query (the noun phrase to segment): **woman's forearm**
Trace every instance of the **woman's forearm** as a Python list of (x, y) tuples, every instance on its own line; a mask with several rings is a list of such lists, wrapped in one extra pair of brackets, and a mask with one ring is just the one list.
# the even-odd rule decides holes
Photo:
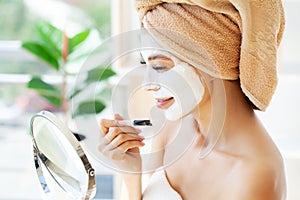
[(123, 180), (122, 185), (122, 187), (121, 200), (141, 200), (142, 198), (142, 178), (141, 174), (121, 174)]

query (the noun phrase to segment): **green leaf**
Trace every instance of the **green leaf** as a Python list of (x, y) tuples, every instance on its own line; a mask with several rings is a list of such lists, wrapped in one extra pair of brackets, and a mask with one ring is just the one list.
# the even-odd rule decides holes
[(59, 63), (57, 59), (50, 53), (47, 47), (47, 46), (41, 44), (36, 42), (25, 42), (22, 44), (22, 48), (23, 48), (39, 58), (44, 61), (48, 64), (53, 68), (56, 70), (59, 70)]
[(81, 32), (75, 35), (74, 37), (70, 38), (69, 43), (69, 54), (70, 54), (74, 51), (75, 47), (76, 47), (83, 42), (84, 42), (90, 33), (90, 30), (86, 30), (86, 31)]
[(114, 71), (108, 68), (105, 69), (101, 68), (95, 68), (86, 72), (88, 73), (87, 77), (82, 84), (77, 84), (76, 88), (73, 90), (69, 96), (70, 99), (73, 98), (79, 94), (83, 91), (91, 84), (95, 82), (102, 81), (107, 79), (112, 76), (116, 74)]
[(76, 109), (73, 115), (73, 117), (76, 117), (80, 115), (97, 114), (101, 112), (101, 111), (105, 109), (105, 105), (100, 101), (96, 100), (94, 101), (87, 101), (80, 103), (78, 107)]
[(61, 98), (59, 98), (51, 96), (44, 95), (40, 94), (40, 95), (46, 99), (52, 104), (57, 107), (61, 107), (62, 103)]
[(45, 98), (54, 105), (57, 106), (61, 106), (61, 92), (55, 87), (45, 82), (38, 77), (34, 77), (28, 82), (27, 86), (28, 88), (33, 89), (39, 93), (39, 94)]
[(40, 38), (43, 43), (48, 45), (53, 51), (52, 52), (56, 58), (60, 58), (61, 57), (62, 47), (62, 40), (63, 32), (59, 29), (52, 25), (48, 22), (41, 22), (37, 24), (37, 31)]
[(116, 74), (112, 69), (108, 68), (102, 68), (98, 67), (100, 68), (95, 68), (89, 71), (88, 70), (88, 75), (85, 81), (85, 82), (90, 83), (94, 82), (101, 81), (105, 80), (111, 77), (112, 76), (116, 75)]
[[(111, 60), (112, 53), (108, 50), (111, 48), (108, 44), (104, 43), (105, 44), (96, 47), (95, 44), (88, 44), (89, 45), (84, 44), (85, 46), (89, 46), (88, 47), (78, 48), (71, 54), (70, 53), (69, 58), (72, 62), (78, 60), (87, 60), (89, 56), (100, 55), (100, 62), (102, 63), (106, 63)], [(100, 63), (99, 67), (102, 67), (103, 64), (101, 65)], [(88, 42), (90, 43), (90, 41)]]
[(104, 87), (104, 88), (100, 90), (100, 91), (95, 94), (95, 96), (96, 98), (105, 102), (107, 102), (111, 101), (112, 92), (112, 88), (110, 87)]
[(86, 87), (82, 88), (79, 89), (79, 88), (74, 89), (70, 95), (69, 96), (70, 99), (74, 98), (74, 97), (80, 93), (81, 93), (81, 90), (82, 92), (85, 88)]
[(60, 92), (56, 87), (52, 85), (47, 83), (44, 81), (39, 77), (34, 77), (28, 82), (27, 87), (32, 89), (39, 90), (42, 92), (45, 91), (47, 93), (51, 94), (60, 96), (60, 95), (59, 91)]

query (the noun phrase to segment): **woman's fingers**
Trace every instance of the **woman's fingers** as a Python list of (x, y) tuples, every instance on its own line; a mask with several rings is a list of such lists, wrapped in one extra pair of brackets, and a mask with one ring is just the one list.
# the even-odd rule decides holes
[(124, 120), (124, 118), (119, 114), (115, 114), (114, 117), (114, 119), (119, 120)]
[(129, 150), (137, 147), (141, 147), (145, 145), (145, 143), (141, 141), (132, 140), (134, 141), (130, 141), (122, 143), (118, 148), (119, 149), (124, 153), (128, 152)]
[[(107, 146), (106, 149), (107, 150), (112, 150), (119, 147), (125, 143), (130, 143), (133, 141), (142, 142), (144, 139), (145, 138), (136, 134), (136, 133), (120, 132), (118, 128), (114, 128), (116, 129), (111, 129), (114, 131), (110, 131), (103, 139), (103, 143), (102, 144)], [(143, 146), (144, 145), (140, 143), (139, 146)], [(125, 128), (129, 128), (131, 127), (127, 127)], [(121, 127), (124, 128), (126, 127)], [(133, 148), (132, 146), (131, 148)]]
[[(101, 152), (108, 157), (113, 158), (120, 156), (125, 153), (131, 149), (132, 149), (139, 147), (146, 145), (143, 143), (144, 137), (138, 135), (142, 132), (141, 131), (131, 126), (129, 126), (123, 123), (119, 123), (119, 120), (124, 120), (121, 116), (116, 114), (114, 120), (106, 119), (102, 119), (100, 122), (101, 129), (102, 133), (100, 142), (99, 147), (98, 147)], [(115, 154), (120, 154), (118, 155)]]
[(105, 156), (114, 160), (118, 160), (122, 158), (130, 149), (132, 149), (144, 146), (145, 144), (142, 138), (138, 139), (134, 136), (126, 134), (120, 134), (110, 143), (100, 143), (98, 147), (99, 151), (101, 151)]
[(102, 119), (100, 121), (100, 127), (101, 131), (104, 135), (108, 133), (110, 127), (116, 127), (123, 126), (119, 124), (118, 121), (118, 120)]
[(138, 137), (136, 138), (141, 137), (137, 135), (141, 132), (141, 131), (132, 127), (127, 126), (123, 127), (111, 127), (108, 132), (104, 137), (107, 141), (108, 142), (110, 142), (119, 135), (122, 134), (131, 134), (136, 137)]
[[(124, 147), (134, 148), (130, 145), (132, 144), (136, 144), (140, 145), (141, 143), (144, 139), (143, 137), (140, 137), (136, 135), (132, 134), (119, 134), (118, 136), (114, 138), (112, 142), (110, 143), (114, 150), (114, 148), (122, 147), (122, 150)], [(124, 152), (125, 152), (129, 149), (127, 148)], [(126, 144), (125, 146), (123, 145)], [(135, 143), (136, 142), (138, 143)]]

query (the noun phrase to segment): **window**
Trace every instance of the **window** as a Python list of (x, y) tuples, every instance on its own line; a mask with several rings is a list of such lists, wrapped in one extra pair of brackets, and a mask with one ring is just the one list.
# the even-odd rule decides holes
[[(22, 99), (24, 93), (28, 91), (24, 87), (28, 81), (31, 75), (55, 75), (54, 71), (49, 69), (44, 63), (39, 61), (34, 57), (26, 52), (21, 47), (21, 41), (38, 39), (35, 26), (38, 21), (43, 20), (48, 21), (60, 28), (67, 27), (66, 29), (71, 33), (84, 28), (94, 28), (98, 31), (101, 38), (104, 39), (110, 36), (111, 32), (111, 22), (110, 1), (106, 0), (90, 0), (86, 1), (70, 0), (66, 1), (46, 0), (39, 1), (29, 0), (5, 0), (0, 2), (0, 24), (2, 28), (0, 34), (0, 81), (2, 86), (0, 96), (0, 110), (12, 105), (18, 102), (20, 96)], [(30, 112), (41, 109), (27, 108)], [(27, 109), (23, 107), (22, 109)]]
[[(1, 0), (0, 5), (0, 86), (0, 154), (1, 158), (0, 171), (0, 175), (1, 179), (0, 184), (0, 199), (41, 199), (41, 192), (37, 177), (35, 173), (32, 157), (32, 141), (28, 134), (29, 130), (29, 122), (32, 114), (42, 109), (55, 110), (54, 107), (34, 92), (27, 89), (26, 85), (32, 75), (42, 75), (45, 79), (55, 83), (60, 81), (59, 75), (33, 56), (21, 48), (22, 41), (38, 39), (35, 27), (36, 23), (41, 20), (49, 21), (59, 28), (68, 24), (67, 30), (71, 33), (86, 28), (93, 28), (97, 30), (102, 41), (111, 36), (111, 4), (110, 0), (38, 0)], [(114, 179), (112, 175), (108, 173), (99, 171), (100, 174), (96, 176), (97, 182), (108, 182), (104, 192), (96, 193), (99, 199), (108, 198), (112, 198)]]

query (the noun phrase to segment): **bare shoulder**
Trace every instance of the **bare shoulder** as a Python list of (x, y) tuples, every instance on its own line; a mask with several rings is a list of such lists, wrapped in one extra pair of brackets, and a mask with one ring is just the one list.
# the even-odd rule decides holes
[(246, 149), (245, 153), (241, 155), (241, 159), (237, 162), (236, 169), (233, 173), (234, 181), (231, 182), (235, 185), (236, 190), (232, 192), (233, 196), (231, 199), (242, 199), (246, 200), (250, 199), (261, 200), (284, 200), (286, 196), (286, 184), (284, 166), (284, 162), (282, 157), (279, 151), (267, 132), (266, 132), (264, 128), (258, 128), (253, 130), (248, 140), (244, 140), (244, 144), (243, 149)]
[(285, 177), (284, 172), (283, 163), (274, 163), (270, 160), (261, 160), (257, 159), (259, 160), (252, 162), (244, 161), (238, 165), (236, 172), (233, 176), (234, 181), (232, 181), (235, 187), (234, 192), (230, 192), (231, 199), (236, 199), (253, 200), (251, 199), (260, 200), (284, 200), (286, 196)]

